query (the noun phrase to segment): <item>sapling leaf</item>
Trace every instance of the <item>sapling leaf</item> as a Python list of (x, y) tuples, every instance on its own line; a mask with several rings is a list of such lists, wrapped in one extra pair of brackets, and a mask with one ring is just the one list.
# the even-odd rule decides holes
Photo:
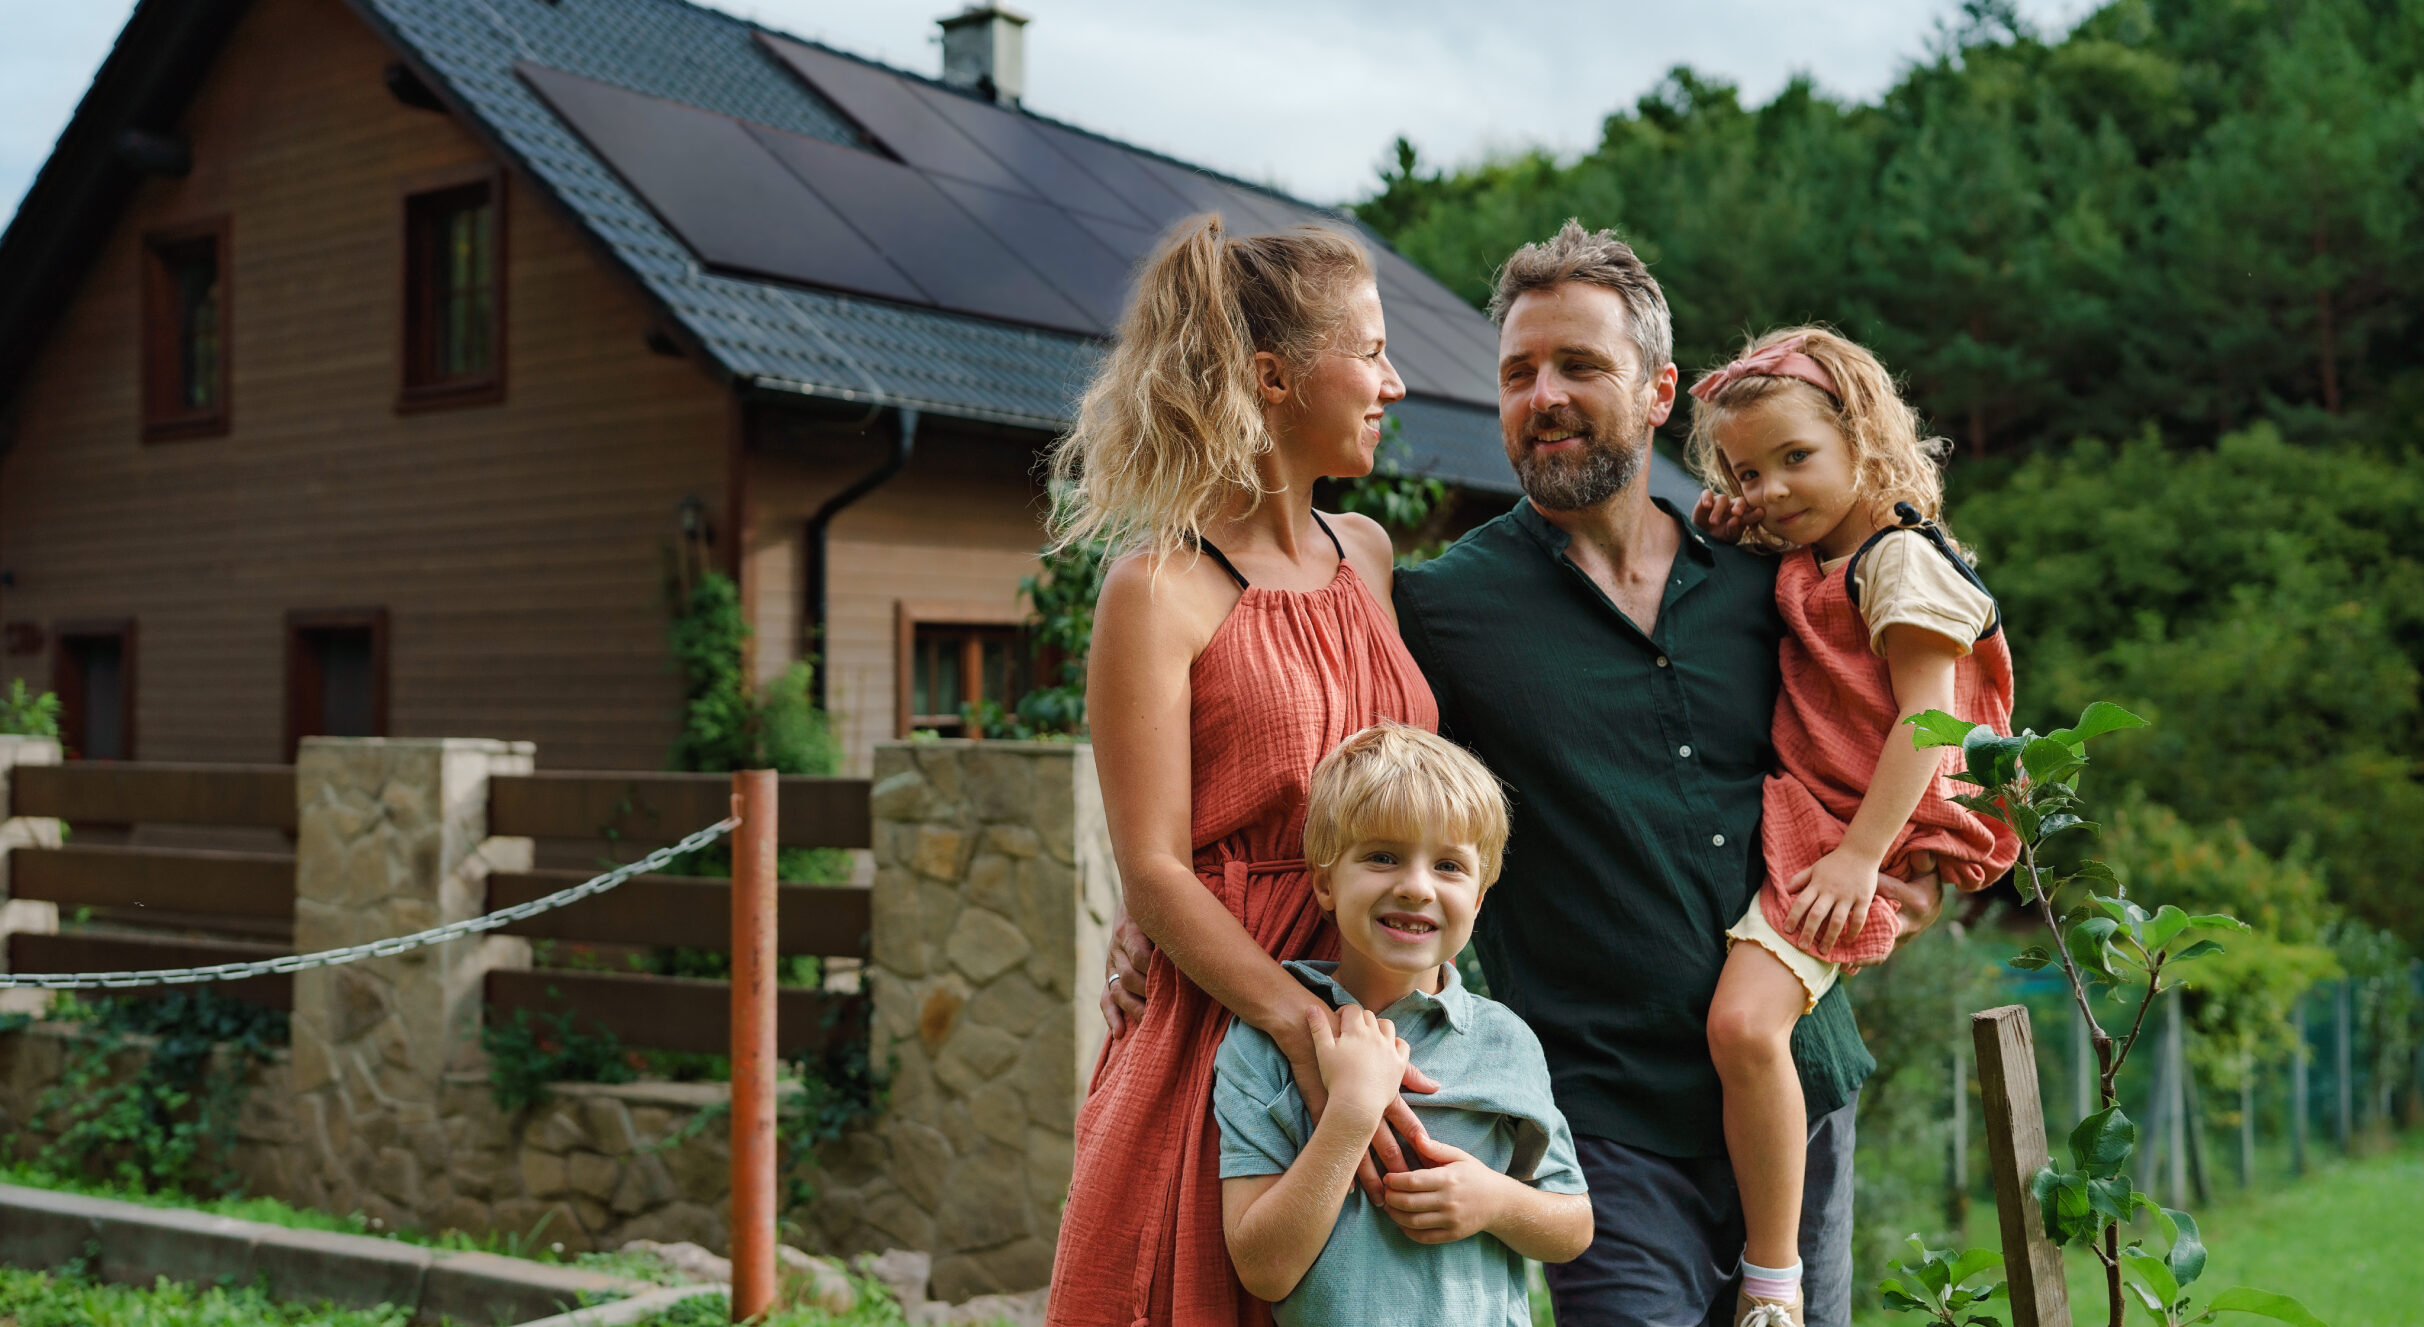
[(2141, 1252), (2124, 1255), (2123, 1261), (2140, 1279), (2144, 1287), (2153, 1297), (2148, 1306), (2160, 1312), (2162, 1307), (2167, 1307), (2179, 1298), (2180, 1287), (2176, 1279), (2163, 1260)]
[(2055, 963), (2055, 957), (2042, 946), (2030, 946), (2008, 960), (2010, 966), (2018, 969), (2030, 971), (2042, 969)]
[(2196, 914), (2189, 919), (2189, 928), (2201, 930), (2226, 930), (2244, 934), (2252, 931), (2247, 923), (2227, 914)]
[(1895, 1289), (1890, 1288), (1891, 1282), (1881, 1284), (1881, 1297), (1883, 1305), (1890, 1310), (1907, 1312), (1914, 1311), (1926, 1312), (1931, 1307), (1921, 1300)]
[(2101, 1228), (2094, 1220), (2088, 1200), (2085, 1177), (2074, 1172), (2060, 1171), (2049, 1164), (2041, 1169), (2031, 1181), (2031, 1194), (2039, 1204), (2042, 1222), (2047, 1238), (2058, 1245), (2076, 1242)]
[(1940, 710), (1929, 710), (1904, 721), (1915, 729), (1914, 744), (1919, 749), (1961, 745), (1973, 730), (1982, 726)]
[(2095, 701), (2085, 707), (2077, 724), (2069, 728), (2059, 729), (2047, 735), (2051, 739), (2076, 746), (2106, 733), (2149, 726), (2148, 721), (2111, 702)]
[(2072, 830), (2096, 830), (2100, 827), (2071, 812), (2057, 812), (2042, 817), (2038, 836), (2041, 841)]
[(2190, 916), (2175, 905), (2164, 904), (2144, 926), (2140, 938), (2141, 944), (2150, 952), (2161, 949), (2190, 926)]
[(2070, 882), (2101, 884), (2117, 888), (2119, 883), (2115, 874), (2110, 866), (2099, 860), (2090, 859), (2079, 864), (2069, 877)]
[(2126, 1221), (2143, 1196), (2134, 1191), (2130, 1177), (2124, 1174), (2102, 1178), (2090, 1179), (2087, 1185), (2090, 1209), (2117, 1222)]
[(2146, 1313), (2161, 1327), (2168, 1327), (2163, 1304), (2158, 1302), (2153, 1291), (2139, 1280), (2127, 1280), (2124, 1285), (2135, 1296)]
[(2172, 1229), (2166, 1230), (2172, 1242), (2164, 1260), (2178, 1286), (2183, 1288), (2194, 1283), (2203, 1273), (2207, 1259), (2207, 1252), (2195, 1222), (2188, 1213), (2171, 1209), (2161, 1209)]
[(1967, 771), (1982, 779), (1982, 786), (1999, 789), (2010, 783), (2016, 775), (2019, 758), (2026, 745), (2024, 738), (2000, 736), (1982, 725), (1970, 732), (1963, 742)]
[(2224, 947), (2217, 942), (2209, 940), (2199, 940), (2180, 951), (2169, 956), (2167, 961), (2175, 962), (2211, 956), (2226, 952)]
[(2032, 781), (2038, 784), (2055, 784), (2084, 767), (2086, 761), (2070, 745), (2050, 738), (2040, 737), (2026, 742), (2020, 758), (2022, 767)]
[(2105, 1107), (2086, 1117), (2070, 1134), (2069, 1143), (2075, 1161), (2088, 1176), (2098, 1178), (2118, 1176), (2136, 1142), (2136, 1127), (2118, 1105)]
[(1958, 1284), (1982, 1271), (2003, 1266), (2003, 1256), (1999, 1251), (1985, 1248), (1972, 1248), (1963, 1251), (1954, 1261), (1951, 1271), (1951, 1282)]
[(2270, 1317), (2297, 1327), (2327, 1327), (2324, 1323), (2295, 1299), (2287, 1295), (2244, 1287), (2234, 1287), (2218, 1293), (2208, 1305), (2213, 1312), (2238, 1312)]

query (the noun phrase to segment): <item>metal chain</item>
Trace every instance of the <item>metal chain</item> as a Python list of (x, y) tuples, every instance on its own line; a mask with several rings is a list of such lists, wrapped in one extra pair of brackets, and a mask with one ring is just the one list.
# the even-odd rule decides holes
[(707, 846), (739, 825), (739, 818), (727, 818), (642, 858), (565, 889), (479, 917), (450, 923), (417, 933), (308, 954), (284, 955), (264, 960), (199, 967), (141, 971), (33, 974), (0, 974), (0, 988), (67, 989), (122, 988), (235, 980), (353, 963), (364, 959), (390, 957), (421, 947), (489, 931), (601, 894), (628, 880), (667, 865), (682, 854)]

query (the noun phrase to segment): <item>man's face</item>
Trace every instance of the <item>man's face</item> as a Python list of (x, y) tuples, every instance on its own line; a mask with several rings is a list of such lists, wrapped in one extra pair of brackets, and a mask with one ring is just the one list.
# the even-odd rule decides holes
[(1520, 296), (1507, 312), (1501, 328), (1499, 369), (1500, 415), (1507, 454), (1528, 497), (1546, 510), (1571, 511), (1598, 505), (1633, 484), (1647, 459), (1650, 431), (1666, 420), (1674, 405), (1676, 374), (1671, 363), (1646, 372), (1630, 337), (1628, 317), (1620, 295), (1599, 285), (1571, 282)]

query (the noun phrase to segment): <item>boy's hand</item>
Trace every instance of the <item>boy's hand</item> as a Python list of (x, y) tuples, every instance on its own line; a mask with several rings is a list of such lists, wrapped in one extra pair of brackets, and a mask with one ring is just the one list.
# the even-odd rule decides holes
[(1387, 1107), (1398, 1100), (1396, 1093), (1410, 1062), (1406, 1045), (1396, 1037), (1393, 1023), (1355, 1004), (1338, 1009), (1336, 1033), (1319, 1011), (1308, 1011), (1307, 1022), (1327, 1098), (1326, 1111), (1351, 1110), (1354, 1119), (1378, 1122)]
[(1385, 1176), (1387, 1191), (1384, 1209), (1410, 1240), (1425, 1244), (1445, 1244), (1468, 1238), (1488, 1228), (1501, 1215), (1503, 1187), (1512, 1181), (1466, 1152), (1427, 1136), (1414, 1141), (1414, 1148), (1431, 1168)]
[(1878, 864), (1839, 847), (1796, 875), (1790, 886), (1795, 895), (1783, 931), (1810, 941), (1815, 952), (1823, 954), (1833, 949), (1841, 937), (1863, 932), (1878, 884)]

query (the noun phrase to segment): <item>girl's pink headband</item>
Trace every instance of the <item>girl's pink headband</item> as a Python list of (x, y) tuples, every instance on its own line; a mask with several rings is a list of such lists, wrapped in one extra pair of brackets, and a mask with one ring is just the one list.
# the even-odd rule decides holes
[(1688, 390), (1695, 399), (1707, 401), (1731, 384), (1744, 378), (1761, 376), (1794, 378), (1814, 385), (1839, 402), (1841, 397), (1831, 376), (1817, 361), (1803, 352), (1807, 340), (1797, 339), (1775, 344), (1753, 352), (1703, 376)]

